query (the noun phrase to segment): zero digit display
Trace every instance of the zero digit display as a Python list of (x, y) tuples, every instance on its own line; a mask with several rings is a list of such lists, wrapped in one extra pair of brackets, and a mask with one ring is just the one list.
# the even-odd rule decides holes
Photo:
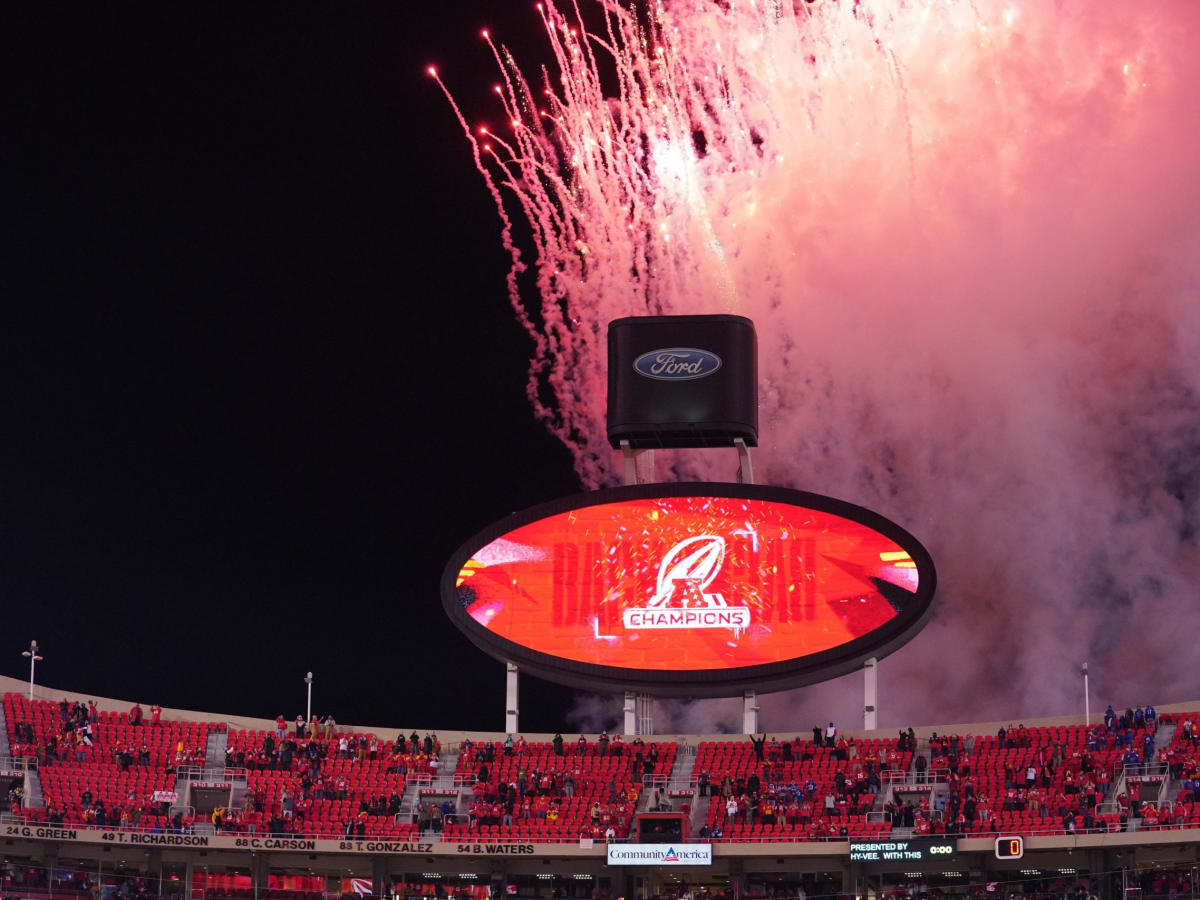
[(1023, 837), (1018, 836), (996, 837), (995, 844), (995, 856), (999, 859), (1021, 859), (1023, 855), (1024, 844), (1023, 843)]
[(442, 581), (443, 602), (450, 617), (482, 650), (538, 675), (577, 686), (616, 690), (651, 689), (658, 695), (711, 696), (735, 694), (748, 685), (766, 692), (835, 676), (897, 648), (915, 633), (928, 615), (936, 580), (933, 564), (924, 548), (901, 527), (867, 510), (818, 495), (754, 485), (687, 483), (614, 488), (573, 497), (510, 516), (466, 543), (449, 562)]

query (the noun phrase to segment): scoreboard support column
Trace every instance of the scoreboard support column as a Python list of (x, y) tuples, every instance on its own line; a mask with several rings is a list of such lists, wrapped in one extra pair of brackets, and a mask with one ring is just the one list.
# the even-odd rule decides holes
[(877, 658), (871, 657), (863, 663), (864, 681), (864, 730), (873, 730), (877, 728), (877, 677), (878, 663)]
[(759, 729), (758, 716), (760, 708), (757, 702), (756, 692), (752, 690), (746, 690), (743, 696), (743, 733), (748, 734), (757, 734)]
[(519, 729), (519, 668), (509, 661), (506, 665), (505, 716), (505, 734), (516, 734)]

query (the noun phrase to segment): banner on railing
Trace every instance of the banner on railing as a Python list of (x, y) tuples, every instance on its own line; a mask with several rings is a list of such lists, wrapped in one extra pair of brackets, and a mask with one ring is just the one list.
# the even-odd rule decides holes
[[(546, 842), (542, 839), (519, 842), (466, 842), (330, 838), (244, 834), (188, 834), (154, 831), (82, 828), (31, 823), (0, 823), (0, 836), (10, 841), (25, 840), (146, 848), (165, 847), (238, 851), (262, 851), (370, 855), (442, 856), (446, 857), (495, 856), (598, 857), (605, 845), (589, 840)], [(849, 843), (851, 861), (871, 862), (947, 861), (954, 856), (955, 842), (951, 839), (908, 839)], [(605, 846), (609, 865), (709, 865), (715, 853), (711, 844), (650, 845), (615, 843)], [(845, 841), (784, 843), (768, 838), (761, 842), (737, 842), (721, 851), (756, 854), (749, 849), (756, 844), (771, 855), (817, 856), (844, 853)], [(1132, 846), (1146, 839), (1146, 832), (1161, 830), (1144, 828), (1136, 832), (1058, 835), (1066, 848), (1095, 838), (1095, 846), (1119, 844)], [(1178, 830), (1180, 844), (1196, 844), (1196, 828)]]
[(158, 790), (152, 793), (152, 801), (156, 803), (163, 803), (174, 804), (178, 802), (178, 791)]
[[(33, 824), (0, 824), (0, 837), (54, 841), (143, 846), (190, 847), (214, 850), (293, 851), (301, 852), (433, 855), (456, 856), (467, 854), (486, 855), (534, 855), (537, 851), (535, 844), (511, 842), (472, 843), (353, 839), (315, 838), (282, 836), (276, 837), (247, 834), (225, 834), (207, 835), (82, 828)], [(574, 844), (554, 844), (554, 855), (595, 855)]]

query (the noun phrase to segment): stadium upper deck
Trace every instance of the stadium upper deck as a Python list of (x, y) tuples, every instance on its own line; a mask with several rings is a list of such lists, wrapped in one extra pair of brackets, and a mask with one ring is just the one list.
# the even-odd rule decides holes
[(4, 696), (5, 731), (12, 758), (37, 760), (14, 813), (27, 820), (129, 829), (372, 838), (412, 838), (421, 833), (470, 840), (481, 837), (548, 842), (627, 838), (636, 813), (649, 810), (686, 812), (692, 833), (703, 840), (776, 842), (935, 834), (983, 835), (1016, 829), (1032, 834), (1180, 827), (1200, 821), (1195, 792), (1197, 736), (1175, 726), (1189, 717), (1185, 711), (1130, 722), (1128, 728), (1041, 723), (977, 735), (978, 726), (940, 726), (933, 742), (916, 731), (896, 737), (851, 733), (773, 738), (757, 747), (744, 737), (725, 735), (706, 740), (678, 735), (649, 743), (602, 738), (503, 741), (502, 735), (460, 733), (456, 743), (401, 730), (394, 735), (325, 725), (237, 721), (206, 714), (172, 711), (131, 724), (132, 704), (77, 696), (29, 701), (19, 692)]
[(43, 689), (33, 704), (6, 679), (0, 745), (3, 796), (18, 803), (0, 822), (10, 845), (83, 856), (110, 851), (225, 854), (269, 853), (272, 861), (302, 853), (309, 861), (344, 856), (393, 860), (359, 869), (377, 879), (406, 858), (436, 872), (470, 858), (529, 857), (583, 872), (603, 868), (606, 846), (636, 842), (637, 817), (651, 811), (676, 813), (693, 843), (714, 845), (711, 870), (820, 866), (850, 874), (848, 841), (907, 841), (948, 836), (955, 856), (977, 868), (999, 835), (1025, 836), (1031, 853), (1083, 852), (1094, 872), (1108, 865), (1105, 854), (1148, 852), (1195, 856), (1200, 812), (1195, 802), (1196, 744), (1187, 707), (1168, 707), (1125, 728), (1059, 720), (1018, 726), (940, 726), (901, 734), (773, 735), (758, 745), (739, 735), (626, 738), (526, 736), (468, 733), (438, 736), (402, 729), (306, 726), (190, 712), (143, 710), (143, 722), (130, 721), (133, 704)]

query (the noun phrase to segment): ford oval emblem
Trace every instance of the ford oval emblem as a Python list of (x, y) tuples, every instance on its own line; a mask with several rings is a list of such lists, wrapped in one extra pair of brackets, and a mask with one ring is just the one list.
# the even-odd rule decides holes
[(695, 348), (677, 347), (654, 350), (638, 356), (634, 362), (634, 369), (642, 376), (656, 380), (677, 381), (700, 379), (716, 372), (722, 367), (722, 359), (712, 352)]

